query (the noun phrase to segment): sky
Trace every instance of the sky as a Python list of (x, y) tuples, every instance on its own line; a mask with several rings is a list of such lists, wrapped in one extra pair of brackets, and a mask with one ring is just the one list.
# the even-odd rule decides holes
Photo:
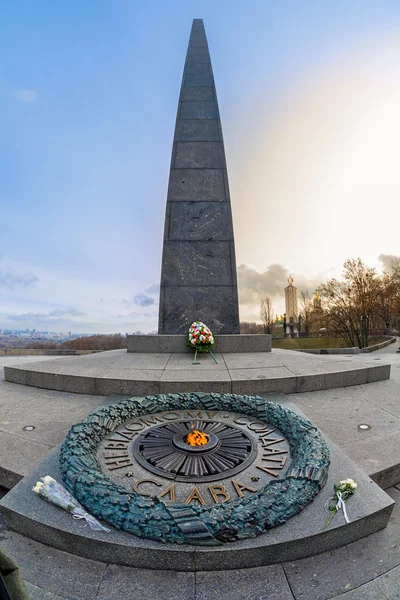
[(0, 25), (0, 109), (3, 121), (0, 142), (0, 328), (105, 333), (156, 330), (164, 218), (172, 142), (180, 85), (192, 18), (204, 19), (215, 77), (226, 150), (235, 234), (241, 320), (257, 320), (261, 298), (269, 294), (276, 312), (284, 311), (283, 292), (289, 272), (298, 288), (312, 290), (322, 281), (340, 274), (345, 259), (359, 256), (369, 265), (381, 269), (387, 255), (399, 255), (400, 181), (398, 174), (398, 146), (400, 138), (400, 3), (396, 1), (312, 1), (232, 0), (148, 0), (26, 1), (4, 0)]

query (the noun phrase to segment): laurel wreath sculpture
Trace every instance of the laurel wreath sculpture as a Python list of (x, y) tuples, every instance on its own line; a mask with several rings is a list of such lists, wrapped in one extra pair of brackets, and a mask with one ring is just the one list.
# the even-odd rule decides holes
[[(303, 509), (320, 491), (326, 482), (329, 463), (329, 451), (324, 439), (309, 420), (288, 409), (257, 396), (243, 396), (231, 394), (201, 393), (182, 393), (149, 396), (121, 401), (116, 404), (96, 410), (80, 423), (72, 427), (67, 435), (60, 452), (60, 467), (66, 487), (89, 512), (117, 528), (145, 538), (170, 543), (216, 546), (224, 543), (258, 536), (267, 530), (283, 523)], [(246, 414), (264, 420), (281, 431), (288, 440), (292, 459), (289, 468), (282, 479), (271, 481), (257, 492), (239, 499), (210, 506), (185, 505), (180, 503), (163, 501), (155, 496), (151, 498), (132, 493), (115, 483), (102, 472), (96, 458), (96, 453), (99, 442), (119, 425), (138, 416), (177, 409), (195, 409), (231, 411)]]

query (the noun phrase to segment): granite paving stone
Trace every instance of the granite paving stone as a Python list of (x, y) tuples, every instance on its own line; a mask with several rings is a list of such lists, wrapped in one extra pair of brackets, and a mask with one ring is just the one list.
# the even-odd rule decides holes
[(143, 369), (164, 369), (168, 362), (169, 358), (169, 353), (125, 353), (119, 360), (110, 367), (103, 368), (103, 374), (107, 373), (111, 367), (117, 370), (126, 369), (134, 370)]
[(379, 577), (375, 580), (380, 593), (384, 594), (385, 598), (388, 600), (400, 600), (400, 566), (398, 566)]
[(109, 565), (106, 570), (97, 594), (96, 600), (118, 600), (127, 599), (154, 600), (160, 598), (160, 600), (194, 600), (195, 596), (195, 577), (193, 573), (187, 573), (172, 571), (166, 571), (156, 570), (157, 564), (152, 565), (148, 564), (151, 569), (139, 569), (124, 567), (116, 565)]
[(105, 571), (106, 565), (99, 562), (83, 558), (46, 546), (33, 540), (29, 540), (19, 534), (7, 530), (2, 535), (1, 544), (4, 549), (19, 565), (23, 579), (32, 583), (36, 586), (58, 595), (75, 600), (93, 600), (95, 591), (98, 587)]
[[(399, 429), (400, 425), (399, 418), (369, 403), (358, 397), (351, 400), (346, 398), (338, 398), (335, 391), (335, 397), (327, 398), (322, 402), (317, 400), (317, 395), (313, 401), (308, 394), (303, 400), (298, 394), (294, 400), (297, 406), (312, 420), (316, 422), (334, 442), (342, 446), (374, 436), (378, 431), (382, 434), (388, 434)], [(358, 429), (358, 425), (363, 423), (371, 425), (371, 429), (363, 431)]]
[(231, 370), (240, 369), (247, 369), (245, 368), (253, 369), (277, 367), (283, 367), (287, 372), (287, 370), (280, 359), (275, 357), (272, 353), (266, 352), (253, 352), (243, 353), (237, 352), (239, 353), (224, 353), (224, 358), (227, 368)]
[(349, 443), (341, 444), (344, 450), (352, 459), (372, 477), (376, 483), (385, 489), (392, 486), (400, 481), (399, 446), (400, 432), (400, 428), (390, 432), (382, 433), (379, 427), (375, 429), (373, 426), (372, 433), (363, 439), (363, 432), (358, 432), (362, 435), (357, 435), (355, 439), (350, 439)]
[(30, 472), (49, 452), (52, 447), (42, 443), (28, 440), (10, 433), (5, 432), (0, 430), (0, 455), (1, 459), (0, 476), (0, 485), (8, 487), (2, 480), (2, 469), (23, 476)]
[(328, 600), (390, 600), (380, 589), (377, 583), (377, 579), (369, 582), (354, 589), (334, 597)]
[(47, 591), (44, 589), (28, 582), (25, 583), (30, 600), (65, 600), (65, 596), (60, 596), (51, 592)]
[[(0, 418), (6, 415), (11, 411), (23, 406), (31, 401), (32, 397), (33, 398), (43, 392), (37, 388), (30, 388), (26, 386), (15, 386), (22, 389), (22, 394), (18, 389), (11, 393), (7, 392), (5, 394), (3, 389), (1, 389), (0, 400)], [(23, 392), (25, 389), (30, 390), (34, 389), (36, 393), (33, 395), (25, 395)]]
[(287, 581), (282, 567), (278, 565), (271, 566), (220, 572), (196, 572), (196, 600), (231, 600), (235, 599), (246, 600), (295, 600)]
[(383, 381), (375, 382), (373, 386), (352, 387), (347, 389), (349, 394), (356, 394), (372, 404), (400, 418), (399, 388), (397, 384), (391, 379)]
[(171, 354), (168, 362), (164, 371), (175, 370), (188, 370), (190, 374), (195, 373), (198, 377), (198, 371), (202, 371), (205, 369), (215, 371), (213, 370), (224, 371), (227, 379), (230, 379), (226, 365), (223, 356), (217, 352), (213, 352), (218, 364), (213, 361), (212, 356), (208, 353), (198, 353), (197, 356), (195, 365), (193, 365), (194, 356), (194, 352), (189, 353), (178, 354)]
[[(391, 518), (386, 529), (379, 531), (373, 535), (332, 551), (308, 558), (283, 564), (288, 581), (296, 600), (329, 600), (363, 584), (396, 567), (400, 562), (400, 529), (398, 525), (400, 517), (400, 491), (392, 488), (386, 492), (396, 501)], [(350, 505), (348, 507), (350, 513)]]
[(45, 444), (47, 448), (51, 448), (62, 442), (72, 425), (81, 421), (83, 417), (75, 416), (68, 422), (62, 422), (55, 420), (48, 420), (45, 422), (31, 419), (27, 424), (35, 427), (34, 431), (22, 431), (21, 422), (15, 421), (0, 422), (0, 431), (14, 436), (19, 439), (21, 445), (27, 443), (37, 442), (41, 444)]

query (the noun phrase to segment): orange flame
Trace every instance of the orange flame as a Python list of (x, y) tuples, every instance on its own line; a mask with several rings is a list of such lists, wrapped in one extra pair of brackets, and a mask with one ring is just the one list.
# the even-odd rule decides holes
[(207, 444), (209, 440), (209, 436), (206, 434), (200, 431), (193, 429), (193, 425), (190, 432), (185, 436), (184, 440), (186, 444), (193, 446), (201, 446)]

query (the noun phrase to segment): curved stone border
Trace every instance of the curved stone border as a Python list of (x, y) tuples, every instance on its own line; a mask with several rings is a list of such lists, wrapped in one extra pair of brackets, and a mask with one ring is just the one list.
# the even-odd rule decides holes
[[(72, 427), (63, 443), (60, 454), (60, 468), (67, 488), (91, 513), (118, 528), (142, 537), (158, 541), (211, 546), (256, 536), (271, 528), (283, 523), (303, 509), (321, 489), (326, 482), (329, 463), (329, 450), (324, 440), (310, 421), (279, 405), (269, 402), (260, 397), (216, 394), (188, 393), (183, 394), (150, 396), (126, 400), (112, 406), (100, 408), (92, 413), (82, 422)], [(141, 415), (183, 408), (188, 409), (225, 410), (247, 414), (264, 420), (281, 431), (286, 437), (290, 446), (292, 462), (283, 479), (269, 482), (262, 490), (249, 496), (212, 507), (188, 506), (132, 494), (105, 476), (100, 469), (96, 459), (96, 450), (101, 439), (120, 424)]]
[(357, 347), (337, 348), (331, 348), (309, 349), (297, 349), (294, 351), (301, 352), (311, 354), (317, 354), (321, 355), (332, 354), (352, 354), (369, 353), (383, 348), (397, 341), (395, 336), (379, 336), (381, 337), (385, 337), (389, 338), (384, 341), (374, 345), (366, 347), (361, 349)]

